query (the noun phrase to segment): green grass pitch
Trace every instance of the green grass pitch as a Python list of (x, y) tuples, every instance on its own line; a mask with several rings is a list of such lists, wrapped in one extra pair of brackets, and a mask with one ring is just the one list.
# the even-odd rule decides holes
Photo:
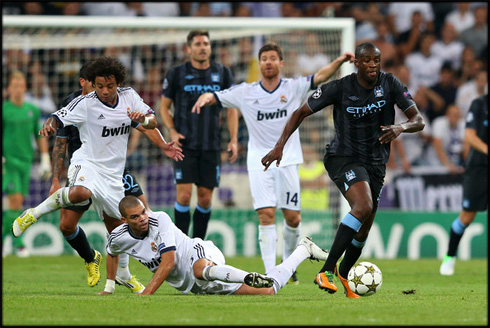
[[(411, 260), (404, 259), (392, 260), (365, 259), (378, 265), (383, 273), (383, 284), (378, 294), (354, 300), (345, 298), (340, 282), (338, 293), (328, 294), (313, 284), (314, 276), (323, 263), (304, 261), (298, 269), (299, 285), (287, 285), (276, 296), (245, 296), (183, 295), (165, 284), (152, 296), (138, 296), (121, 286), (116, 286), (115, 294), (106, 296), (95, 295), (104, 288), (106, 271), (104, 260), (101, 283), (93, 288), (88, 287), (83, 262), (78, 256), (65, 255), (57, 257), (34, 257), (22, 259), (11, 256), (3, 258), (2, 325), (66, 325), (70, 326), (101, 325), (119, 326), (158, 325), (170, 326), (181, 325), (301, 325), (340, 325), (357, 326), (402, 325), (488, 325), (488, 296), (487, 259), (457, 261), (455, 275), (450, 277), (440, 276), (438, 272), (440, 261), (433, 259)], [(263, 271), (260, 257), (236, 257), (227, 259), (227, 263), (248, 271)], [(151, 272), (131, 258), (130, 269), (145, 285), (151, 277)]]

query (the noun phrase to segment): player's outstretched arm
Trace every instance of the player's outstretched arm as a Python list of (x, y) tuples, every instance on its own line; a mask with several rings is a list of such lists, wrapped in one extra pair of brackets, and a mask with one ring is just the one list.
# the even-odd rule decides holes
[(198, 99), (192, 109), (192, 113), (196, 113), (199, 114), (202, 107), (216, 104), (217, 102), (213, 94), (211, 93), (203, 93)]
[(136, 129), (141, 132), (147, 136), (149, 140), (157, 146), (163, 151), (166, 156), (176, 161), (183, 160), (184, 156), (181, 148), (175, 145), (175, 141), (168, 143), (164, 140), (163, 136), (158, 128), (152, 129), (146, 129), (140, 126)]
[(354, 62), (355, 57), (353, 53), (349, 52), (345, 52), (344, 54), (338, 57), (332, 62), (326, 66), (323, 67), (316, 72), (314, 76), (314, 85), (315, 87), (329, 80), (336, 72), (342, 65), (345, 62), (349, 61), (350, 63)]
[(279, 167), (282, 157), (283, 149), (287, 141), (291, 135), (299, 126), (303, 120), (305, 118), (313, 113), (310, 109), (306, 103), (303, 106), (293, 112), (293, 113), (287, 122), (278, 141), (272, 150), (262, 158), (261, 163), (265, 166), (264, 171), (266, 171), (273, 161), (277, 161), (276, 167)]
[(155, 293), (157, 289), (158, 289), (168, 276), (175, 265), (175, 251), (168, 251), (161, 255), (161, 262), (157, 270), (143, 292), (138, 295), (151, 295)]

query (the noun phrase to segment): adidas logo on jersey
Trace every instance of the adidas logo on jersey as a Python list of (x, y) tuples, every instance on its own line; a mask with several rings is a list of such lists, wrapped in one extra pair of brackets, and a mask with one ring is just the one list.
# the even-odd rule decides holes
[(257, 121), (267, 120), (280, 118), (285, 117), (287, 117), (287, 110), (285, 109), (277, 109), (276, 112), (271, 112), (263, 113), (259, 111), (257, 113)]
[(103, 137), (116, 136), (130, 133), (130, 129), (131, 125), (125, 125), (123, 122), (122, 126), (114, 128), (109, 128), (105, 126), (103, 128), (101, 137), (102, 136)]
[(99, 121), (101, 119), (105, 119), (104, 115), (102, 114), (98, 117)]

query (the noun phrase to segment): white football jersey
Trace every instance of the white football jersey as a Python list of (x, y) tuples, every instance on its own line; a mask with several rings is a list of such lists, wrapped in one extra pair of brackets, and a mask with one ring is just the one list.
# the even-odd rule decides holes
[(170, 217), (165, 212), (149, 212), (149, 227), (148, 234), (144, 237), (137, 237), (132, 234), (128, 224), (123, 224), (115, 228), (109, 236), (106, 252), (114, 256), (124, 253), (126, 253), (134, 258), (155, 273), (161, 261), (161, 255), (168, 251), (175, 250), (175, 266), (165, 281), (171, 286), (184, 293), (190, 292), (196, 280), (192, 272), (192, 256), (194, 241), (175, 226)]
[[(213, 93), (221, 103), (223, 107), (235, 107), (240, 110), (245, 120), (249, 134), (247, 158), (247, 170), (264, 170), (260, 160), (274, 147), (280, 136), (286, 123), (293, 112), (306, 102), (308, 91), (312, 90), (313, 84), (312, 75), (295, 79), (287, 78), (281, 80), (277, 88), (271, 92), (267, 91), (260, 82), (248, 83), (243, 83), (221, 91)], [(303, 159), (300, 141), (299, 131), (297, 129), (290, 137), (284, 148), (281, 166), (303, 163)]]
[(136, 128), (140, 123), (131, 121), (127, 114), (128, 111), (138, 111), (146, 115), (155, 113), (131, 87), (117, 88), (118, 98), (114, 107), (100, 101), (94, 91), (86, 95), (82, 95), (74, 99), (66, 106), (51, 114), (64, 125), (77, 125), (82, 145), (79, 149), (75, 151), (71, 159), (71, 163), (76, 163), (82, 161), (89, 161), (104, 172), (108, 174), (115, 174), (122, 176), (126, 160), (126, 154), (131, 125)]

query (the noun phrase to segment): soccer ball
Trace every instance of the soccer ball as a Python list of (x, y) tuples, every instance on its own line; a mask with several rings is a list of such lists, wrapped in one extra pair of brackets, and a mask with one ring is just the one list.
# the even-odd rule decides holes
[(382, 284), (382, 273), (378, 267), (373, 263), (364, 261), (352, 267), (349, 272), (347, 278), (350, 289), (355, 293), (360, 296), (369, 296), (375, 294), (380, 288)]

